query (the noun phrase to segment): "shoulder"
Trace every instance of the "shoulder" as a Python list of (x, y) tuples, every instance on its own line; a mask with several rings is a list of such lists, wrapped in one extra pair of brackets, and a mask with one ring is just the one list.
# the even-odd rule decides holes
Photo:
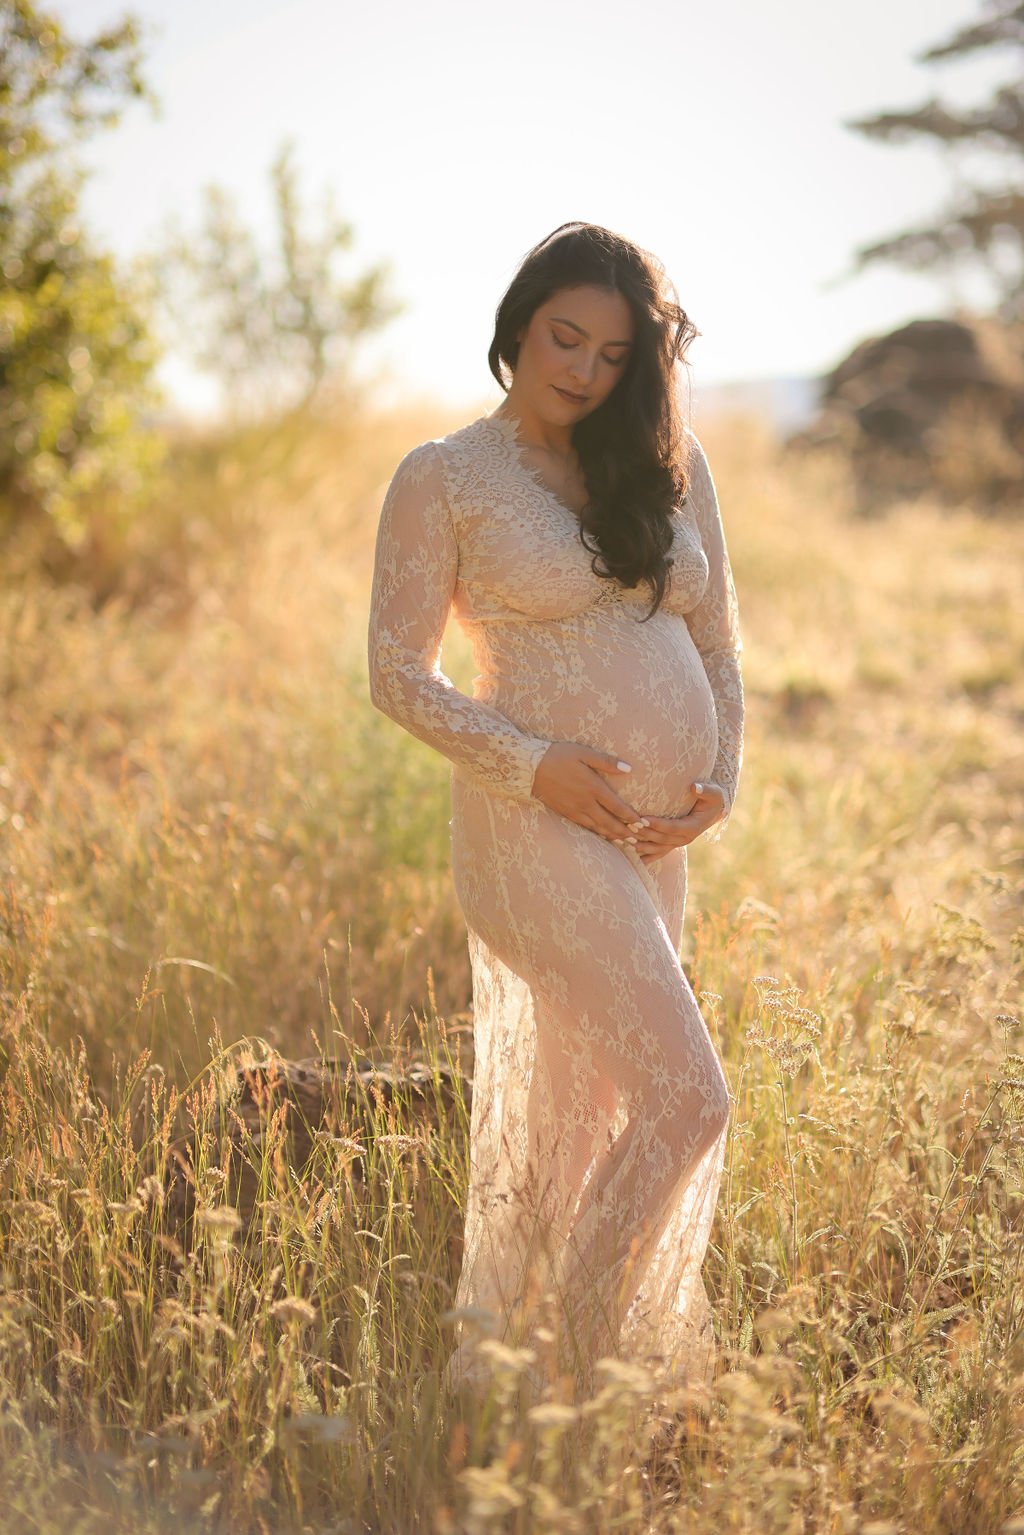
[(419, 445), (413, 451), (415, 471), (435, 476), (437, 485), (443, 492), (452, 518), (457, 526), (461, 523), (466, 512), (486, 498), (487, 488), (493, 481), (493, 473), (502, 449), (501, 435), (487, 429), (486, 418), (478, 418), (454, 429), (445, 435)]
[(438, 474), (440, 465), (439, 443), (435, 440), (428, 439), (410, 448), (399, 461), (394, 472), (392, 483), (420, 483)]
[(388, 504), (399, 503), (439, 511), (446, 510), (448, 506), (448, 488), (439, 441), (429, 438), (409, 448), (396, 465), (386, 491), (386, 500)]
[(479, 419), (454, 429), (442, 437), (425, 440), (409, 449), (397, 465), (394, 475), (414, 482), (434, 477), (444, 482), (460, 463), (471, 460), (478, 455), (484, 439)]
[(689, 469), (691, 473), (707, 468), (708, 464), (706, 453), (698, 435), (691, 427), (687, 426), (684, 429), (684, 451), (687, 457)]
[(688, 484), (686, 499), (701, 514), (715, 514), (718, 509), (718, 500), (716, 486), (707, 455), (699, 437), (690, 427), (685, 427), (685, 435)]

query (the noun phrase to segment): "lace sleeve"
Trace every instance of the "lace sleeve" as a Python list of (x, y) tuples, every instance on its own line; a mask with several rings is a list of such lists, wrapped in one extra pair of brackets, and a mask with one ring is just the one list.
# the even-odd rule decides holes
[(369, 688), (373, 705), (489, 788), (513, 798), (531, 798), (535, 768), (552, 743), (522, 731), (498, 710), (459, 691), (439, 668), (442, 637), (452, 602), (458, 566), (458, 546), (447, 499), (437, 445), (429, 441), (412, 449), (399, 463), (384, 499), (377, 532), (368, 635)]
[(707, 841), (720, 842), (730, 818), (741, 771), (744, 734), (744, 696), (740, 660), (742, 648), (737, 601), (716, 490), (708, 461), (699, 440), (692, 434), (690, 490), (701, 540), (709, 563), (709, 580), (701, 601), (684, 617), (703, 662), (716, 703), (719, 745), (711, 779), (723, 788), (727, 800), (724, 816), (704, 834)]

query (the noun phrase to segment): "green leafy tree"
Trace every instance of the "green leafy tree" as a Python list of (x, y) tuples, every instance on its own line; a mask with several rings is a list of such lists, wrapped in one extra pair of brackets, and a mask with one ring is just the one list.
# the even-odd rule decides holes
[(956, 109), (933, 97), (915, 108), (846, 121), (845, 125), (872, 138), (897, 143), (923, 139), (948, 148), (977, 147), (1000, 157), (1004, 173), (993, 186), (960, 185), (945, 208), (931, 222), (857, 249), (854, 272), (880, 260), (892, 261), (916, 270), (947, 269), (967, 263), (980, 264), (993, 281), (997, 292), (996, 316), (1008, 323), (1024, 322), (1024, 72), (1024, 4), (1019, 0), (986, 0), (981, 18), (918, 55), (918, 62), (937, 62), (1008, 51), (1014, 56), (1014, 77), (996, 91), (992, 100), (970, 109)]
[(305, 227), (291, 145), (286, 141), (272, 164), (271, 175), (276, 226), (276, 251), (266, 252), (242, 221), (228, 192), (216, 185), (206, 186), (201, 227), (194, 233), (184, 233), (178, 220), (168, 221), (160, 266), (163, 290), (180, 333), (180, 314), (189, 313), (188, 335), (195, 363), (221, 383), (229, 412), (258, 415), (314, 405), (327, 383), (344, 381), (360, 339), (385, 324), (405, 308), (384, 292), (390, 264), (380, 262), (347, 279), (334, 271), (338, 256), (351, 251), (354, 227), (338, 215), (329, 192), (323, 200), (323, 224), (317, 233)]
[(55, 17), (29, 0), (0, 0), (0, 507), (0, 521), (9, 526), (41, 511), (66, 545), (77, 546), (86, 538), (90, 502), (102, 497), (106, 516), (127, 509), (160, 456), (160, 443), (144, 424), (143, 412), (161, 398), (150, 378), (159, 352), (151, 330), (152, 280), (144, 265), (124, 270), (88, 239), (78, 216), (83, 173), (71, 154), (73, 146), (100, 128), (117, 123), (126, 100), (150, 97), (141, 78), (137, 24), (129, 17), (84, 43), (71, 40)]

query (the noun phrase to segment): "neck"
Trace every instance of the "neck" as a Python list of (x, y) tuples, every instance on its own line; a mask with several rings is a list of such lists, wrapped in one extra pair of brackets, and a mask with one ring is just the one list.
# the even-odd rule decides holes
[(537, 412), (521, 402), (517, 395), (513, 383), (503, 404), (493, 413), (497, 416), (516, 416), (521, 426), (520, 439), (526, 444), (546, 451), (562, 459), (570, 458), (574, 452), (571, 426), (546, 421)]

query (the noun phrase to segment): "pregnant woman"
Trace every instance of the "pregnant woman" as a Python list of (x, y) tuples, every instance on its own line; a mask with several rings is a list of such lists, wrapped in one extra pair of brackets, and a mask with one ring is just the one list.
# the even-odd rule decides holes
[[(690, 1379), (709, 1380), (715, 1351), (710, 1309), (701, 1276), (722, 1169), (731, 1099), (720, 1062), (679, 957), (687, 884), (687, 845), (700, 835), (720, 841), (735, 798), (742, 757), (744, 710), (737, 603), (713, 479), (699, 440), (679, 420), (675, 365), (696, 333), (654, 256), (602, 226), (572, 222), (557, 229), (526, 256), (500, 304), (488, 362), (507, 397), (494, 412), (410, 450), (397, 466), (383, 504), (377, 536), (368, 648), (371, 697), (376, 707), (451, 760), (453, 881), (467, 927), (472, 970), (474, 1051), (469, 1183), (453, 1352), (445, 1364), (446, 1387), (486, 1380), (486, 1363), (473, 1351), (482, 1331), (535, 1351), (537, 1387), (546, 1358), (591, 1390), (593, 1362), (606, 1354), (648, 1360)], [(451, 609), (471, 642), (477, 672), (470, 697), (438, 668), (442, 634)]]

